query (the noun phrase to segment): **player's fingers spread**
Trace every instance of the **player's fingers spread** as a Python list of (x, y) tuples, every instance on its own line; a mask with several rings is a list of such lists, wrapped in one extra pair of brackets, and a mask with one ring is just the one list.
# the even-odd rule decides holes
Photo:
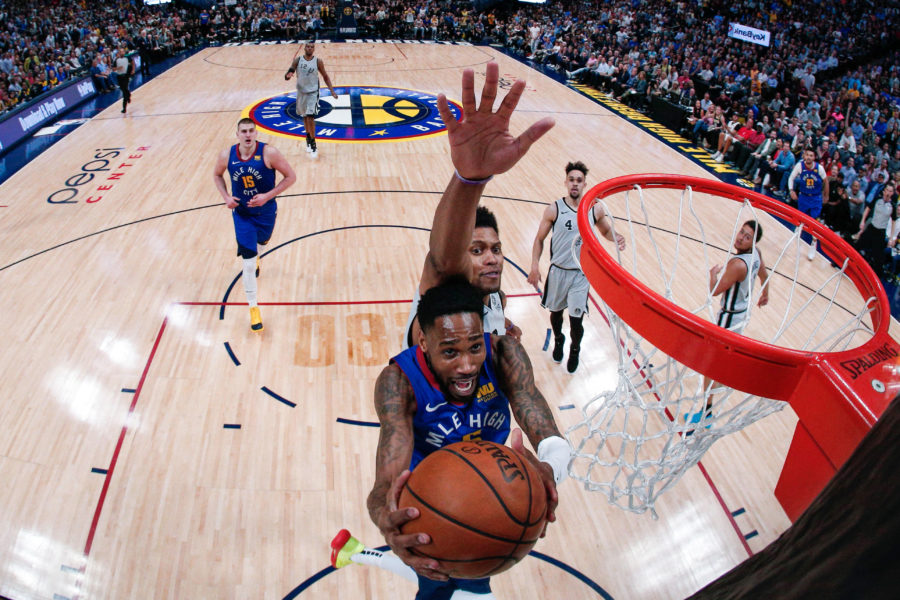
[(497, 114), (508, 121), (517, 106), (520, 99), (526, 83), (522, 80), (516, 80), (513, 84), (510, 90), (503, 99), (499, 108), (498, 109)]
[(497, 95), (499, 66), (494, 61), (487, 64), (486, 73), (486, 77), (481, 97), (481, 102), (478, 110), (483, 113), (491, 113), (493, 110), (493, 106)]
[(471, 69), (464, 69), (462, 77), (462, 103), (464, 111), (464, 114), (471, 114), (476, 110), (474, 86), (474, 71)]
[(450, 110), (448, 101), (444, 94), (438, 94), (437, 99), (437, 107), (442, 120), (446, 126), (449, 132), (455, 130), (458, 124), (455, 118)]
[(516, 139), (521, 146), (520, 150), (523, 155), (530, 146), (551, 129), (555, 124), (555, 120), (550, 117), (546, 117), (533, 124)]

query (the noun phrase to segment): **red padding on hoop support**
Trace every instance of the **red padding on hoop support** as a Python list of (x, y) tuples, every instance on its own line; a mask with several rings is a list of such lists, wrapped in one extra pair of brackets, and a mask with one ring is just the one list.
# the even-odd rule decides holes
[[(678, 175), (642, 174), (613, 178), (591, 188), (578, 208), (578, 223), (584, 241), (580, 264), (593, 286), (610, 308), (637, 333), (668, 355), (696, 371), (739, 391), (789, 402), (801, 420), (775, 493), (792, 519), (798, 516), (853, 450), (900, 389), (900, 346), (888, 334), (890, 315), (888, 299), (874, 272), (849, 244), (823, 225), (779, 201), (720, 181)], [(595, 201), (616, 193), (634, 190), (638, 186), (645, 190), (656, 188), (683, 189), (689, 185), (694, 191), (742, 202), (746, 199), (756, 208), (813, 232), (820, 241), (820, 249), (838, 265), (850, 258), (845, 273), (864, 298), (876, 298), (871, 315), (875, 336), (860, 347), (839, 353), (807, 352), (778, 347), (727, 331), (679, 307), (657, 294), (617, 264), (594, 235), (589, 210)]]
[(835, 466), (827, 458), (820, 447), (806, 429), (801, 421), (796, 427), (787, 458), (783, 466), (780, 478), (775, 489), (776, 496), (791, 521), (795, 521), (810, 504), (822, 489), (824, 485), (836, 472)]

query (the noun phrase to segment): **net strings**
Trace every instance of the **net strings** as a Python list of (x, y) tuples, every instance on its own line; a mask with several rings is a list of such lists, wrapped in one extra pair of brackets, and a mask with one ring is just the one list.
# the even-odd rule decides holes
[[(661, 494), (676, 484), (688, 469), (697, 464), (713, 443), (785, 407), (783, 402), (747, 394), (711, 381), (656, 348), (632, 329), (602, 301), (602, 294), (599, 303), (609, 322), (609, 330), (617, 351), (617, 385), (598, 394), (581, 407), (581, 420), (567, 429), (566, 436), (573, 448), (568, 474), (589, 490), (603, 493), (610, 503), (625, 510), (657, 516), (654, 506)], [(808, 247), (801, 239), (802, 226), (797, 228), (780, 250), (773, 264), (766, 264), (770, 274), (765, 286), (779, 273), (779, 284), (788, 279), (787, 298), (778, 328), (764, 341), (777, 345), (803, 315), (815, 310), (814, 327), (802, 338), (801, 350), (835, 351), (850, 348), (854, 334), (872, 335), (872, 329), (864, 320), (874, 305), (874, 298), (868, 299), (858, 312), (849, 314), (834, 302), (842, 285), (854, 285), (845, 274), (846, 260), (804, 300), (799, 292), (800, 258)], [(703, 274), (708, 274), (714, 256), (721, 257), (721, 250), (709, 243), (689, 186), (682, 191), (678, 205), (671, 264), (666, 265), (641, 187), (625, 192), (623, 221), (629, 241), (649, 239), (650, 253), (641, 248), (641, 257), (655, 257), (654, 269), (658, 281), (651, 286), (668, 300), (679, 304), (672, 287), (677, 278), (682, 246), (686, 241), (685, 224), (692, 224), (702, 246)], [(717, 300), (708, 289), (705, 298), (698, 306), (678, 306), (714, 321), (719, 309)], [(757, 210), (745, 199), (734, 223), (731, 241), (747, 219), (758, 219)], [(762, 289), (755, 278), (750, 284), (750, 320)], [(638, 243), (628, 243), (626, 250), (631, 265), (638, 265)], [(613, 215), (601, 200), (593, 209)], [(623, 266), (623, 251), (616, 248), (616, 260)], [(828, 299), (823, 310), (821, 302), (812, 302), (816, 297)], [(729, 248), (724, 264), (734, 256), (734, 249)], [(610, 218), (614, 239), (617, 219)]]

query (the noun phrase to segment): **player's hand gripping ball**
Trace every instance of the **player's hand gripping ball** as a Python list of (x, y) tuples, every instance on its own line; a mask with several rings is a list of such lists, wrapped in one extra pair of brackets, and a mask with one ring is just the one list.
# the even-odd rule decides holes
[(402, 526), (403, 533), (428, 533), (432, 542), (412, 550), (416, 554), (441, 561), (443, 571), (456, 578), (471, 579), (492, 576), (511, 567), (528, 553), (539, 538), (544, 528), (547, 508), (547, 493), (540, 475), (528, 459), (508, 447), (491, 442), (478, 440), (451, 444), (432, 453), (415, 468), (401, 493), (398, 507), (416, 507), (421, 515)]

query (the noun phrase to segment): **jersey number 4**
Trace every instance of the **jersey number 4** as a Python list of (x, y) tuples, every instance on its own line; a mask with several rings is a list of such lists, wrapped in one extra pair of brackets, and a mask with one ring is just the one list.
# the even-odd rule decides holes
[(570, 231), (573, 229), (572, 223), (571, 219), (570, 219), (566, 221), (564, 225), (567, 230)]

